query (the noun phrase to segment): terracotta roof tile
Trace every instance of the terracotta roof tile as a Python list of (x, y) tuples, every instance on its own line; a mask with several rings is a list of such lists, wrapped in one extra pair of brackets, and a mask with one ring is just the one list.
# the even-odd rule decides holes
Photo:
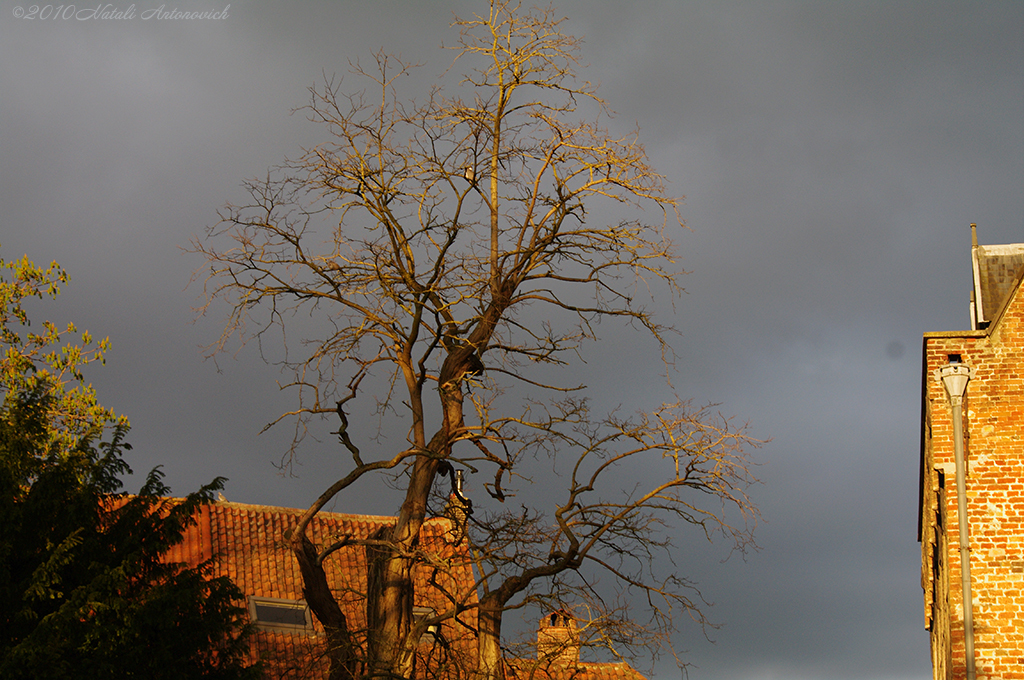
[[(227, 576), (249, 597), (302, 600), (302, 583), (296, 560), (288, 548), (284, 533), (295, 526), (303, 510), (222, 502), (204, 506), (197, 525), (188, 530), (182, 543), (173, 549), (166, 559), (194, 564), (214, 556), (214, 575)], [(414, 575), (417, 595), (415, 605), (442, 611), (450, 606), (438, 587), (474, 601), (472, 569), (465, 554), (446, 540), (451, 530), (450, 522), (443, 518), (430, 518), (423, 528), (421, 548), (427, 557), (445, 568), (436, 570), (426, 565), (416, 568)], [(256, 635), (254, 655), (264, 659), (271, 678), (325, 677), (328, 666), (324, 656), (322, 629), (314, 617), (311, 631), (289, 633), (261, 630)], [(355, 632), (365, 629), (366, 560), (364, 546), (354, 545), (337, 549), (325, 562), (325, 573)], [(394, 521), (391, 517), (321, 513), (311, 523), (308, 534), (317, 547), (323, 548), (346, 536), (359, 539)], [(451, 646), (451, 652), (458, 655), (475, 654), (475, 641), (469, 632), (475, 625), (475, 612), (467, 612), (459, 617), (464, 626), (449, 622), (442, 626), (442, 633)]]
[(512, 660), (507, 662), (506, 680), (644, 680), (644, 676), (627, 663), (572, 662), (567, 664), (557, 663), (547, 664), (543, 662), (520, 660)]
[[(194, 564), (214, 556), (215, 574), (227, 576), (249, 597), (302, 600), (302, 583), (296, 560), (288, 548), (284, 533), (295, 526), (303, 510), (223, 502), (203, 506), (197, 526), (189, 529), (183, 542), (172, 550), (167, 559)], [(443, 592), (455, 593), (469, 603), (476, 602), (473, 571), (464, 547), (452, 544), (450, 520), (432, 517), (425, 522), (420, 545), (426, 561), (438, 565), (421, 564), (414, 572), (417, 606), (443, 611), (450, 605)], [(269, 678), (326, 678), (328, 670), (321, 625), (314, 618), (311, 630), (291, 632), (260, 630), (255, 637), (253, 656), (264, 660)], [(325, 562), (326, 576), (355, 632), (365, 630), (366, 557), (363, 545), (352, 545), (335, 550)], [(579, 663), (545, 664), (518, 659), (507, 664), (507, 680), (644, 680), (639, 673), (624, 663)], [(359, 539), (394, 521), (392, 517), (320, 513), (309, 526), (309, 538), (321, 549), (347, 536)], [(460, 615), (460, 623), (445, 622), (441, 633), (449, 644), (444, 651), (465, 668), (471, 667), (475, 654), (475, 609)], [(424, 645), (423, 654), (437, 653), (437, 646)], [(459, 678), (464, 673), (451, 673), (444, 677)]]

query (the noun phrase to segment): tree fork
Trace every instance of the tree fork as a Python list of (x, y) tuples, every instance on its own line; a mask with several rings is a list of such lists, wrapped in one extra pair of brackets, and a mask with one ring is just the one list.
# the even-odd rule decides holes
[(426, 516), (426, 502), (443, 458), (450, 449), (448, 428), (444, 428), (433, 435), (427, 451), (442, 451), (440, 455), (419, 454), (415, 459), (405, 500), (395, 525), (381, 528), (372, 538), (375, 542), (366, 549), (368, 569), (367, 616), (368, 626), (373, 633), (370, 637), (367, 652), (369, 673), (374, 677), (411, 677), (413, 657), (403, 653), (411, 629), (414, 586), (412, 575), (413, 561), (409, 555), (418, 546), (420, 531)]

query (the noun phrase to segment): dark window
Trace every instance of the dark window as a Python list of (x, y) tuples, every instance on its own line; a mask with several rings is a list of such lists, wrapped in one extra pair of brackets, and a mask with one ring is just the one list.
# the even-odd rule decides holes
[(249, 597), (249, 608), (251, 620), (260, 628), (288, 632), (299, 632), (303, 630), (311, 630), (311, 621), (306, 603), (302, 601), (271, 598), (263, 598)]

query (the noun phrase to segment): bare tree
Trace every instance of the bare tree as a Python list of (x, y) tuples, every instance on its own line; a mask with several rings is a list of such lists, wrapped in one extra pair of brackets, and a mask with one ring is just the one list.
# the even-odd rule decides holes
[[(351, 457), (350, 469), (311, 505), (290, 537), (304, 579), (306, 600), (329, 634), (334, 677), (412, 677), (416, 643), (426, 623), (412, 619), (413, 567), (431, 560), (418, 541), (432, 497), (461, 471), (485, 474), (490, 498), (501, 502), (528, 481), (529, 464), (545, 455), (564, 468), (568, 487), (550, 506), (471, 515), (465, 534), (479, 581), (449, 595), (451, 607), (434, 621), (476, 609), (478, 646), (475, 677), (500, 677), (502, 613), (528, 603), (586, 602), (606, 614), (595, 641), (628, 643), (638, 632), (662, 634), (671, 629), (673, 611), (687, 611), (703, 620), (699, 598), (686, 580), (649, 571), (654, 553), (672, 548), (658, 524), (682, 520), (712, 534), (722, 530), (740, 549), (749, 543), (758, 512), (743, 491), (752, 481), (744, 449), (758, 444), (713, 411), (672, 403), (629, 417), (592, 417), (583, 385), (557, 385), (558, 367), (577, 365), (601, 321), (620, 321), (655, 341), (668, 368), (673, 358), (667, 335), (645, 306), (655, 294), (674, 297), (680, 290), (671, 232), (682, 227), (676, 200), (650, 165), (635, 132), (616, 138), (598, 123), (608, 114), (593, 85), (576, 77), (579, 41), (563, 33), (551, 10), (522, 12), (517, 4), (492, 0), (488, 14), (454, 22), (460, 31), (454, 67), (467, 69), (453, 96), (436, 87), (418, 104), (399, 97), (399, 80), (412, 73), (411, 65), (379, 52), (371, 70), (354, 64), (351, 72), (370, 86), (346, 94), (333, 78), (311, 91), (308, 115), (330, 131), (332, 140), (246, 184), (253, 201), (224, 209), (221, 222), (192, 246), (207, 259), (207, 306), (223, 298), (230, 310), (218, 350), (235, 337), (261, 339), (269, 330), (292, 326), (295, 313), (309, 314), (324, 331), (311, 333), (283, 360), (295, 373), (296, 408), (277, 419), (294, 418), (298, 444), (313, 419), (338, 418), (338, 439)], [(368, 644), (350, 626), (325, 577), (323, 564), (339, 546), (315, 546), (306, 535), (309, 522), (337, 495), (370, 473), (389, 473), (403, 485), (404, 500), (390, 529), (361, 542), (372, 556), (367, 600)], [(640, 626), (627, 625), (584, 575), (593, 566), (612, 574), (623, 588), (645, 593), (651, 620)], [(363, 453), (374, 432), (350, 432), (349, 414), (369, 394), (381, 421), (408, 434), (400, 450)], [(657, 482), (623, 490), (621, 473), (645, 465)], [(609, 213), (634, 216), (606, 222)]]

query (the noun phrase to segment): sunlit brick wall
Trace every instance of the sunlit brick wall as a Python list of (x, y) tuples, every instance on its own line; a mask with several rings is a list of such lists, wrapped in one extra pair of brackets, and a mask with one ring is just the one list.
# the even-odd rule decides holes
[(967, 388), (964, 409), (965, 450), (967, 469), (967, 490), (977, 678), (1024, 679), (1024, 293), (1019, 288), (1000, 319), (986, 331), (925, 334), (924, 449), (921, 516), (922, 580), (925, 596), (925, 622), (931, 633), (935, 679), (965, 678), (963, 609), (960, 564), (952, 412), (942, 384), (933, 377), (933, 371), (948, 362), (950, 355), (960, 355), (961, 361), (976, 371)]

